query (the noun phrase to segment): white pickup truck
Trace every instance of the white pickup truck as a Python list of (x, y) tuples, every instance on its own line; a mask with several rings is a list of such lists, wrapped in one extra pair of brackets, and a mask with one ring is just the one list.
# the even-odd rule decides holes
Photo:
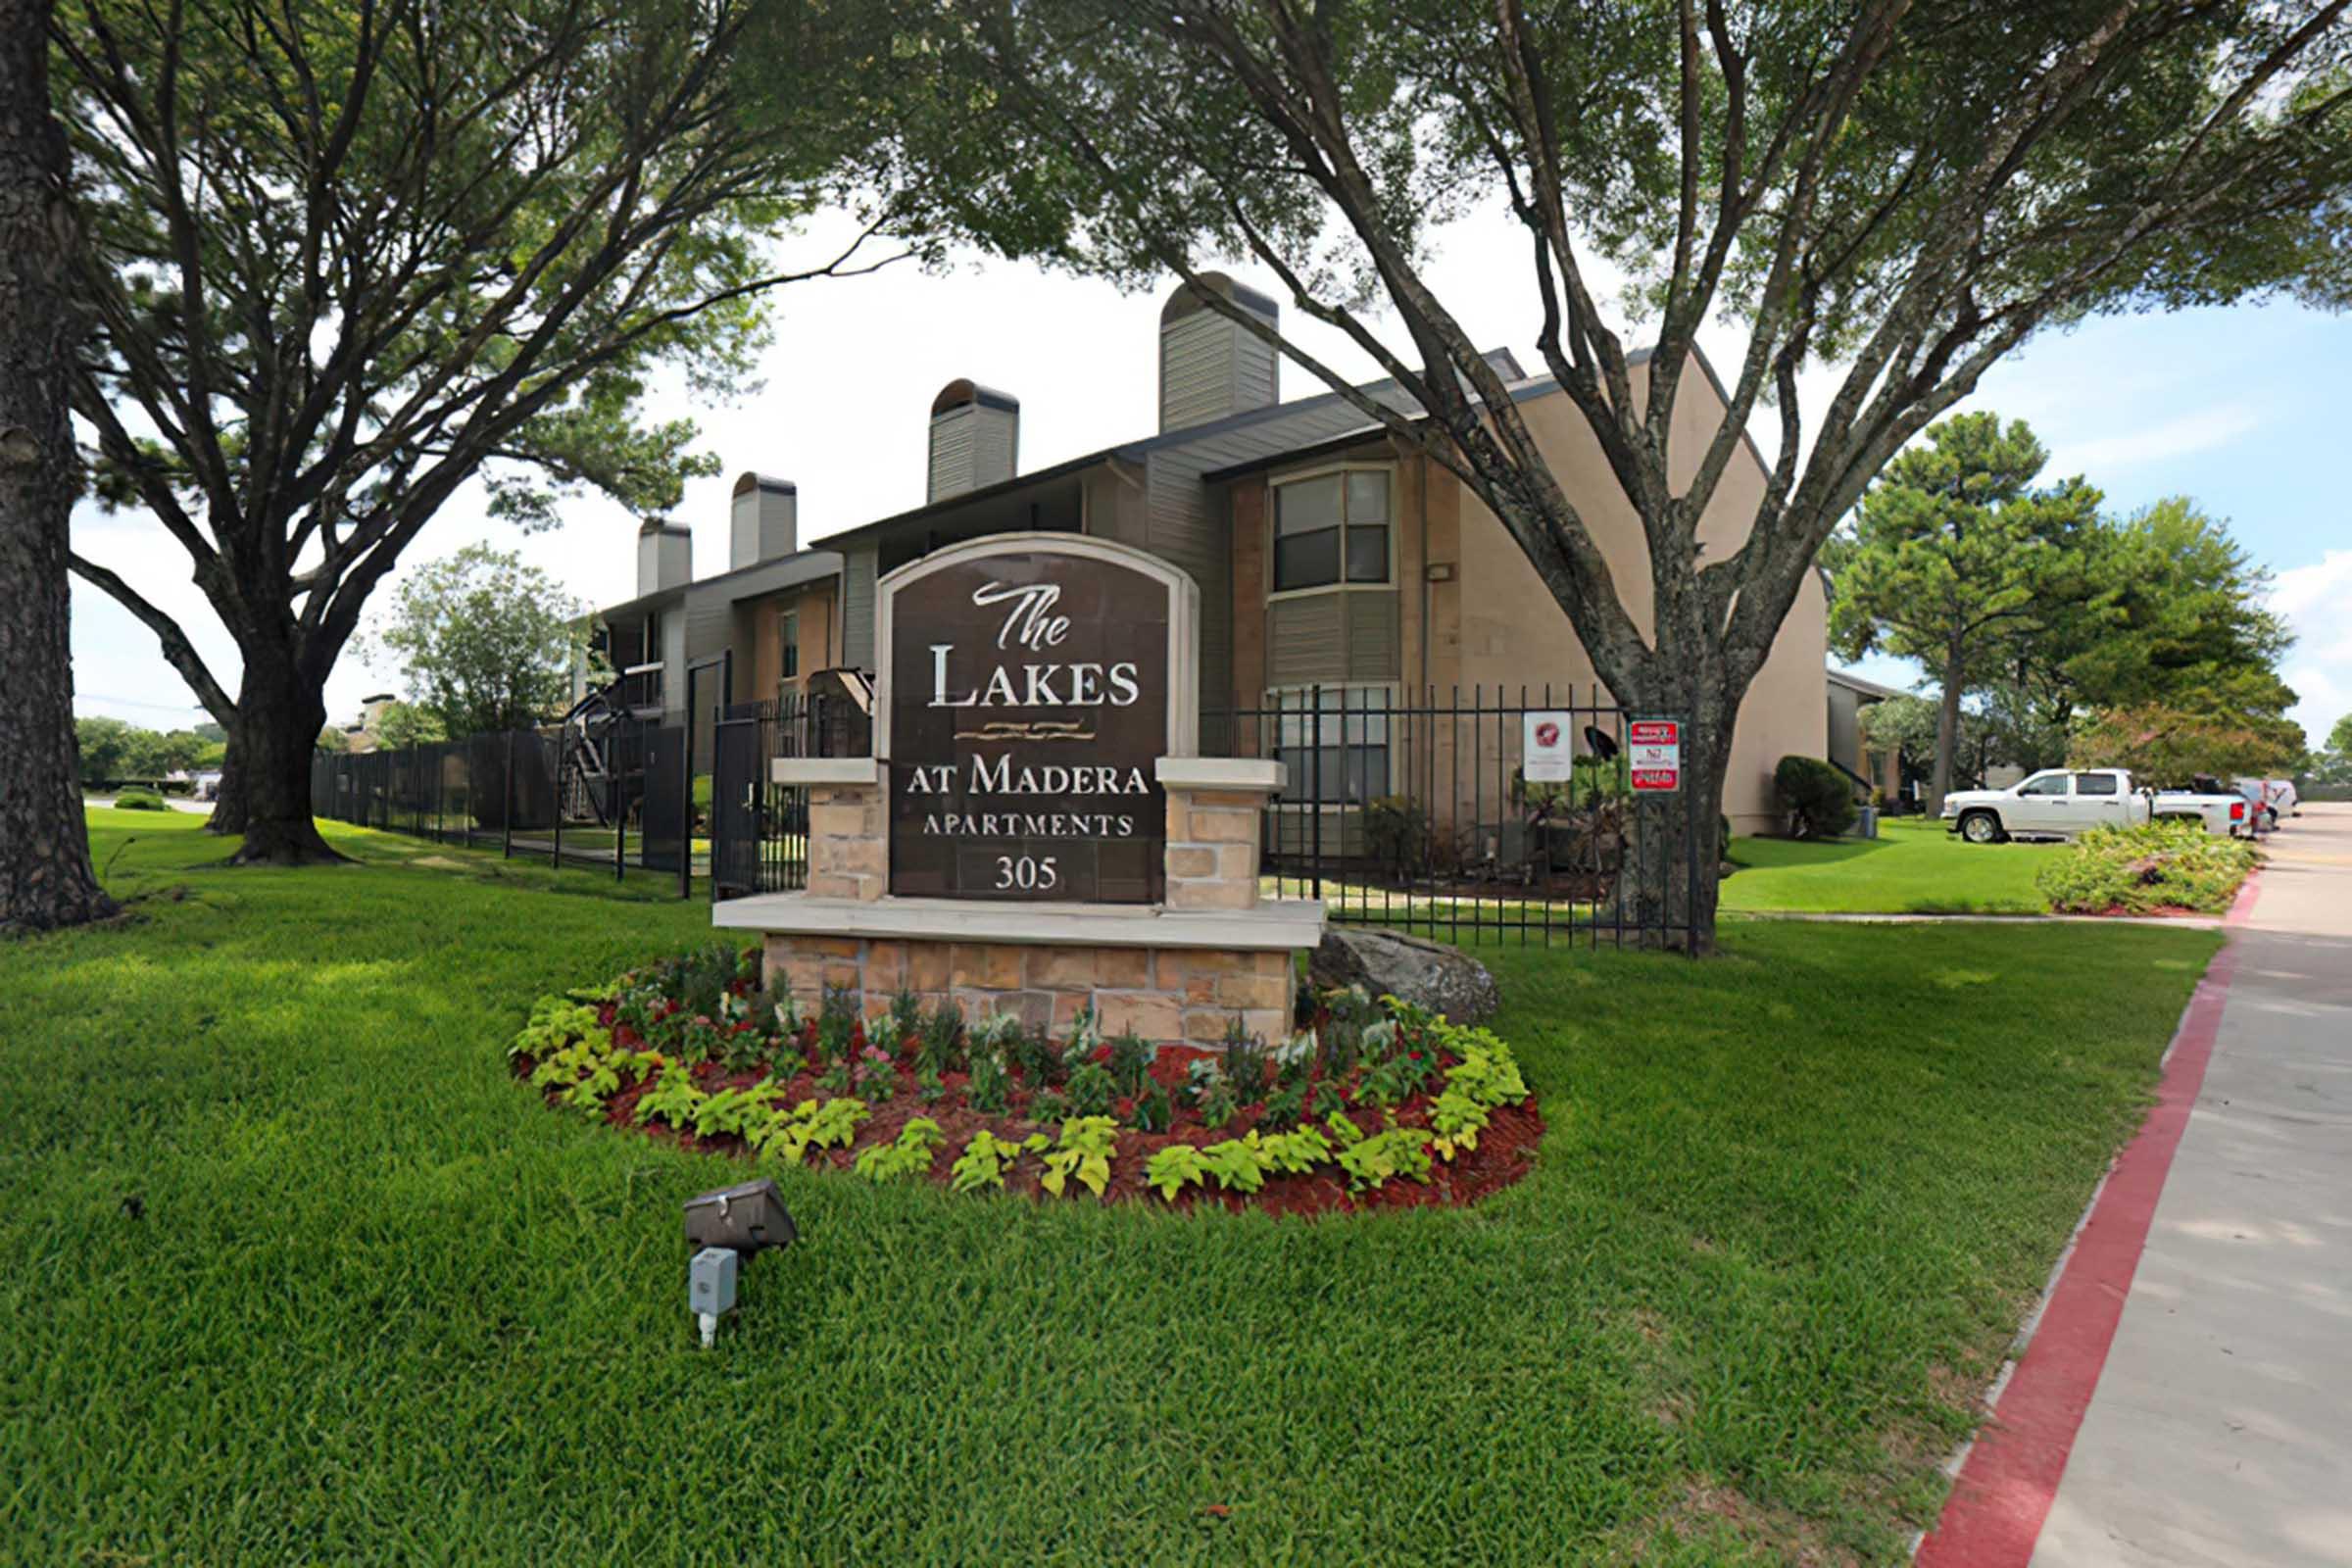
[(2135, 787), (2129, 771), (2118, 769), (2051, 769), (2037, 772), (2003, 790), (1955, 791), (1945, 798), (1941, 814), (1947, 828), (1973, 843), (1994, 843), (2013, 838), (2072, 839), (2095, 826), (2135, 826), (2153, 820), (2194, 820), (2216, 835), (2236, 836), (2254, 831), (2250, 803), (2241, 795), (2145, 791)]

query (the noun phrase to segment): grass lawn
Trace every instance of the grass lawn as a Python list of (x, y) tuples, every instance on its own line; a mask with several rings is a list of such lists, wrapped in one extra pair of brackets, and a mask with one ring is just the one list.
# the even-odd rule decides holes
[(2045, 844), (1970, 845), (1947, 833), (1938, 819), (1882, 819), (1879, 839), (1815, 843), (1764, 838), (1737, 838), (1730, 858), (1743, 869), (1723, 883), (1720, 907), (1728, 911), (2042, 913), (2050, 906), (2034, 886), (2035, 872), (2062, 847)]
[(1738, 925), (1721, 959), (1494, 947), (1512, 1039), (1551, 1124), (1535, 1173), (1480, 1207), (1311, 1222), (976, 1199), (790, 1170), (778, 1175), (806, 1240), (747, 1270), (742, 1315), (705, 1354), (684, 1305), (679, 1200), (747, 1169), (557, 1116), (506, 1074), (501, 1050), (533, 996), (710, 936), (703, 905), (330, 825), (364, 867), (225, 871), (196, 819), (94, 811), (99, 859), (141, 922), (0, 946), (0, 1536), (12, 1560), (69, 1562), (1106, 1561), (1895, 1562), (1945, 1488), (1937, 1468), (2108, 1157), (2146, 1101), (2162, 1046), (2218, 938), (2191, 929)]

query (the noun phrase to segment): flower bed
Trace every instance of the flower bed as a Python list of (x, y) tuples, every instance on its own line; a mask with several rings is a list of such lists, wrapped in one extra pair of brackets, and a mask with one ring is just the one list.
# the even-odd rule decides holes
[(716, 947), (633, 971), (595, 991), (540, 998), (508, 1056), (553, 1106), (708, 1150), (843, 1169), (876, 1182), (926, 1179), (956, 1189), (1190, 1205), (1202, 1201), (1290, 1212), (1470, 1201), (1524, 1175), (1544, 1124), (1507, 1046), (1484, 1029), (1459, 1028), (1397, 1000), (1340, 990), (1315, 999), (1307, 1025), (1278, 1047), (1237, 1036), (1217, 1052), (1156, 1049), (1131, 1034), (1105, 1040), (1084, 1014), (1059, 1042), (1004, 1014), (974, 1022), (903, 994), (886, 1014), (862, 1020), (845, 996), (810, 1013), (759, 988), (759, 951)]
[(2149, 914), (2184, 911), (2225, 912), (2257, 860), (2255, 848), (2246, 841), (2216, 836), (2195, 824), (2161, 822), (2126, 828), (2101, 827), (2089, 830), (2041, 868), (2035, 881), (2055, 911), (2102, 914)]

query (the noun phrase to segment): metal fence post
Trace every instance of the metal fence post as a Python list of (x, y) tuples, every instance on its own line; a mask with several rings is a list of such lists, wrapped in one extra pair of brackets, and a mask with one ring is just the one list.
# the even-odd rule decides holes
[[(1695, 958), (1699, 955), (1697, 910), (1700, 883), (1697, 861), (1700, 846), (1700, 824), (1697, 792), (1692, 786), (1699, 770), (1686, 766), (1683, 781), (1687, 802), (1686, 852), (1687, 897), (1685, 927), (1687, 956)], [(1686, 752), (1686, 758), (1696, 758), (1700, 752), (1695, 722), (1687, 714), (1685, 723), (1692, 743)], [(1711, 851), (1720, 858), (1720, 846)]]
[(554, 777), (553, 849), (551, 855), (551, 869), (560, 871), (562, 867), (563, 832), (564, 815), (564, 748), (563, 735), (567, 732), (560, 728), (555, 760)]
[(679, 758), (678, 847), (678, 895), (682, 901), (690, 899), (692, 874), (692, 825), (694, 806), (692, 792), (694, 751), (694, 729), (690, 711)]
[(1310, 705), (1309, 759), (1310, 786), (1308, 804), (1312, 899), (1322, 900), (1322, 859), (1321, 827), (1323, 798), (1322, 779), (1322, 714), (1319, 683), (1310, 687), (1308, 698)]

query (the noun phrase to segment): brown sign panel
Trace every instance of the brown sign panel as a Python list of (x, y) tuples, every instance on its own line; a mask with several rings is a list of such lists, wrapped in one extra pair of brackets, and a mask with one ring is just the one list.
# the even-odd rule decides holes
[(889, 643), (891, 894), (993, 900), (1157, 903), (1163, 896), (1166, 807), (1154, 764), (1167, 750), (1170, 693), (1169, 635), (1174, 595), (1169, 583), (1117, 562), (1028, 547), (953, 563), (897, 586), (892, 603)]

